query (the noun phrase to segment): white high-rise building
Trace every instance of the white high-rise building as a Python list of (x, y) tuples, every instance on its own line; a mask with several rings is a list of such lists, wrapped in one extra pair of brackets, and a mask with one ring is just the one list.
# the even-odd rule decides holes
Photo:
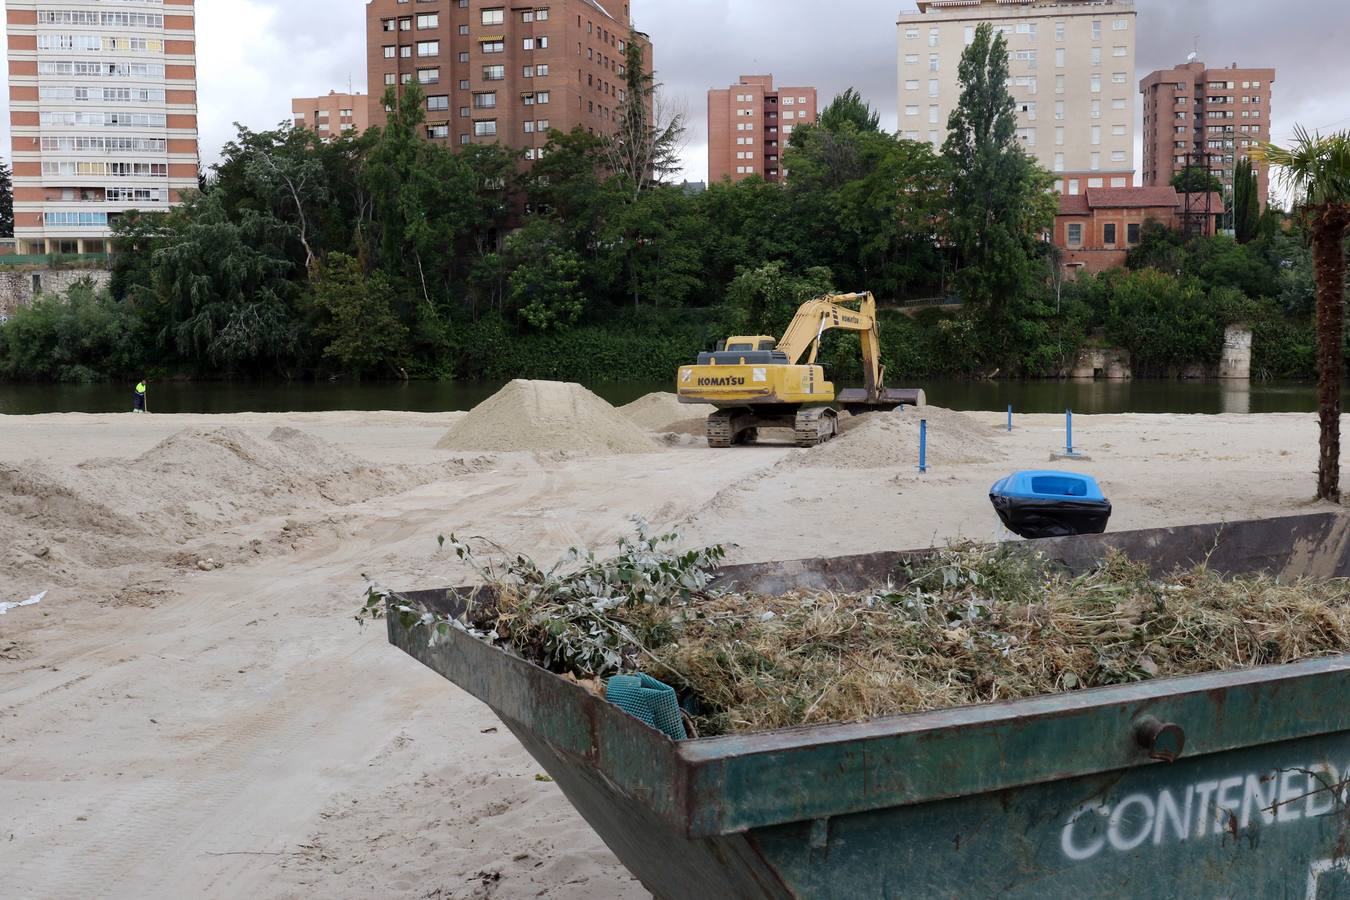
[(1063, 193), (1076, 194), (1090, 187), (1132, 187), (1134, 166), (1134, 99), (1137, 14), (1133, 0), (917, 0), (918, 12), (901, 14), (898, 24), (899, 129), (904, 137), (941, 145), (946, 139), (948, 117), (961, 97), (958, 76), (961, 57), (980, 23), (988, 22), (1005, 37), (1009, 49), (1010, 87), (1018, 108), (1018, 139), (1046, 168), (1055, 172)]
[(199, 161), (194, 1), (187, 0), (6, 0), (11, 130), (13, 149), (15, 233), (20, 254), (105, 252), (111, 225), (126, 210), (163, 211), (197, 184)]

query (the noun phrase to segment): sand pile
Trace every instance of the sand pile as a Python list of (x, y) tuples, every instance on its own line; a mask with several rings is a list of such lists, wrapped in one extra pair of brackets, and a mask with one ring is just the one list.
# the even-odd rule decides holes
[(841, 420), (841, 436), (827, 444), (797, 453), (782, 462), (782, 466), (851, 469), (885, 468), (918, 465), (920, 420), (928, 421), (928, 461), (930, 465), (953, 465), (997, 461), (1003, 454), (985, 429), (963, 414), (935, 406), (928, 406), (920, 410), (907, 408), (887, 413), (873, 413)]
[(618, 409), (640, 428), (653, 432), (703, 435), (706, 431), (706, 418), (716, 410), (714, 406), (702, 404), (681, 404), (676, 394), (656, 391)]
[(438, 449), (477, 451), (573, 451), (597, 455), (614, 455), (650, 452), (658, 449), (653, 441), (628, 418), (596, 395), (577, 384), (540, 381), (516, 380), (482, 403), (449, 429), (436, 445)]
[(155, 564), (192, 565), (200, 555), (217, 561), (263, 552), (232, 529), (263, 518), (342, 506), (407, 489), (438, 475), (411, 467), (376, 467), (328, 443), (286, 426), (263, 438), (238, 428), (188, 429), (175, 433), (136, 459), (97, 459), (68, 469), (33, 461), (18, 465), (0, 464), (0, 529), (7, 537), (0, 559), (0, 580), (36, 589), (85, 583), (94, 571), (131, 567), (139, 569)]

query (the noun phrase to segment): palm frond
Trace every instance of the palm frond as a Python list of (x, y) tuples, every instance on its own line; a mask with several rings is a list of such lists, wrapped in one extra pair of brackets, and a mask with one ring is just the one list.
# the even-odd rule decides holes
[(1293, 142), (1284, 148), (1267, 142), (1259, 144), (1251, 154), (1254, 159), (1266, 162), (1278, 169), (1277, 181), (1294, 193), (1296, 202), (1309, 206), (1350, 205), (1350, 131), (1324, 136), (1300, 126), (1295, 126)]

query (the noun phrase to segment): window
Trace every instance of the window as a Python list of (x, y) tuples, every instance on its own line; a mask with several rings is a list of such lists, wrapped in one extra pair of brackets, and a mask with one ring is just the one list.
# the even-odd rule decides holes
[(920, 87), (920, 83), (918, 79), (909, 79), (904, 82), (905, 90), (918, 90)]
[(1112, 162), (1124, 162), (1126, 157), (1126, 151), (1118, 150), (1116, 151), (1112, 151), (1111, 156)]
[(1113, 21), (1113, 31), (1123, 31), (1128, 30), (1128, 19), (1118, 18)]
[(1065, 101), (1055, 101), (1055, 119), (1062, 122), (1065, 118)]
[(1102, 188), (1104, 185), (1104, 179), (1099, 177), (1097, 178), (1089, 178), (1087, 184), (1088, 188)]
[(1102, 88), (1101, 75), (1099, 74), (1092, 74), (1090, 81), (1090, 85), (1092, 93), (1100, 93)]
[(917, 116), (919, 113), (919, 109), (918, 105), (906, 105), (904, 111), (905, 116)]
[(385, 82), (386, 86), (394, 86), (397, 82), (397, 78), (395, 73), (385, 73)]
[(1067, 242), (1070, 247), (1081, 247), (1082, 243), (1082, 235), (1083, 227), (1081, 223), (1070, 223), (1067, 228)]
[(1100, 152), (1094, 152), (1090, 154), (1090, 171), (1099, 171), (1101, 166), (1101, 156)]
[(929, 72), (940, 72), (940, 57), (936, 54), (931, 54), (929, 57)]
[(966, 45), (968, 46), (973, 43), (976, 31), (975, 26), (967, 25), (964, 29), (964, 40)]
[(504, 52), (504, 41), (498, 40), (485, 40), (480, 42), (481, 51), (486, 54), (499, 53)]
[(1103, 227), (1103, 243), (1110, 246), (1116, 245), (1117, 227), (1115, 223), (1106, 223)]
[(1101, 118), (1101, 101), (1095, 99), (1091, 101), (1090, 111), (1091, 109), (1091, 116), (1093, 119), (1097, 119)]
[(416, 18), (416, 26), (419, 30), (428, 29), (434, 29), (439, 27), (439, 13), (431, 13), (429, 14), (419, 14)]
[(470, 30), (469, 25), (465, 24), (461, 24), (458, 28), (458, 34), (461, 36), (466, 36), (466, 37), (470, 34)]
[(497, 120), (476, 120), (474, 123), (474, 135), (480, 137), (493, 136), (497, 135)]
[(1090, 53), (1090, 58), (1092, 66), (1100, 66), (1102, 62), (1102, 47), (1092, 47)]
[(1091, 144), (1098, 147), (1101, 143), (1101, 125), (1092, 125), (1090, 130), (1091, 140)]
[(1127, 233), (1127, 244), (1132, 245), (1140, 244), (1141, 236), (1141, 225), (1138, 223), (1129, 223), (1126, 225)]
[(449, 128), (448, 124), (436, 124), (427, 127), (427, 137), (430, 139), (445, 139), (449, 138)]
[(1099, 41), (1102, 36), (1102, 23), (1100, 20), (1096, 20), (1091, 23), (1092, 33), (1092, 39), (1095, 41)]
[(1126, 73), (1122, 72), (1117, 72), (1112, 74), (1112, 84), (1126, 84)]
[(413, 49), (412, 45), (403, 45), (399, 47), (399, 56), (402, 58), (408, 59), (412, 57), (413, 53)]
[(1062, 147), (1065, 143), (1065, 127), (1055, 127), (1055, 144)]
[(449, 109), (449, 99), (448, 95), (434, 95), (427, 98), (427, 109), (430, 111), (444, 111)]
[(482, 79), (488, 81), (497, 81), (504, 80), (504, 66), (498, 65), (482, 66)]
[(1123, 188), (1128, 186), (1126, 177), (1112, 177), (1111, 182), (1111, 188)]
[(522, 67), (522, 77), (527, 78), (534, 78), (535, 66), (527, 65)]
[(1081, 184), (1079, 179), (1071, 179), (1069, 182), (1069, 192), (1071, 196), (1076, 196), (1080, 194), (1080, 190)]
[(1037, 142), (1036, 128), (1019, 128), (1017, 131), (1017, 138), (1029, 147), (1035, 147)]
[(928, 112), (928, 120), (930, 124), (939, 124), (939, 107), (936, 105), (930, 105)]
[(939, 80), (935, 79), (930, 79), (928, 83), (928, 96), (931, 98), (935, 98), (939, 96)]
[(495, 91), (493, 92), (475, 92), (473, 95), (473, 106), (480, 109), (487, 108), (495, 108), (497, 105), (497, 96)]
[(543, 105), (549, 104), (550, 100), (550, 91), (540, 91), (535, 94), (535, 103)]
[(549, 74), (549, 64), (540, 64), (535, 66), (535, 73), (536, 77), (547, 77)]
[(1036, 120), (1037, 116), (1037, 109), (1035, 101), (1026, 101), (1019, 104), (1020, 111), (1026, 115), (1029, 120)]
[(1125, 46), (1118, 45), (1113, 47), (1113, 57), (1127, 57), (1128, 48)]
[(1064, 41), (1066, 38), (1066, 23), (1062, 22), (1057, 22), (1055, 26), (1055, 37), (1056, 41)]
[[(487, 26), (500, 25), (504, 25), (504, 8), (492, 8), (482, 10), (481, 15), (481, 24)], [(495, 134), (495, 123), (492, 123), (494, 127), (493, 133)]]
[(940, 32), (940, 28), (934, 27), (929, 29), (928, 42), (928, 46), (935, 48), (939, 46)]
[(1124, 136), (1126, 133), (1126, 126), (1122, 124), (1112, 125), (1112, 136)]
[(1066, 66), (1066, 48), (1056, 48), (1055, 53), (1055, 67), (1062, 68)]
[(1053, 167), (1055, 172), (1063, 172), (1065, 169), (1065, 154), (1061, 152), (1055, 154)]
[(384, 58), (388, 59), (392, 59), (396, 57), (396, 47), (393, 45), (385, 45), (383, 49)]
[(439, 68), (426, 68), (417, 70), (417, 79), (418, 83), (423, 85), (439, 83)]
[(919, 62), (919, 54), (906, 54), (904, 58), (904, 63), (907, 65), (917, 65)]
[(1057, 74), (1055, 84), (1056, 84), (1055, 91), (1058, 94), (1064, 94), (1066, 89), (1066, 76)]
[(427, 41), (425, 42), (418, 42), (417, 47), (417, 55), (420, 57), (429, 57), (439, 55), (439, 41)]
[(1124, 98), (1113, 98), (1112, 105), (1113, 110), (1125, 110), (1127, 107), (1127, 100)]
[(908, 40), (917, 40), (920, 35), (919, 28), (907, 28), (905, 32), (905, 38)]

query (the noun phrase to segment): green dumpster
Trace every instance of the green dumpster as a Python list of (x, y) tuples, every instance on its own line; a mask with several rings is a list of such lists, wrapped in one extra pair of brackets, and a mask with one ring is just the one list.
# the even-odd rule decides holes
[[(407, 631), (390, 615), (390, 641), (490, 706), (624, 864), (659, 898), (1117, 897), (1121, 896), (1350, 898), (1350, 657), (1152, 682), (973, 707), (758, 734), (675, 741), (562, 678), (457, 631), (431, 644), (424, 630)], [(1039, 547), (1071, 568), (1088, 567), (1116, 546), (1164, 571), (1202, 558), (1222, 573), (1350, 575), (1350, 521), (1331, 514), (1045, 541)], [(910, 553), (729, 567), (722, 582), (745, 589), (854, 588), (884, 581)], [(472, 591), (444, 589), (402, 595), (444, 612), (460, 611)]]

